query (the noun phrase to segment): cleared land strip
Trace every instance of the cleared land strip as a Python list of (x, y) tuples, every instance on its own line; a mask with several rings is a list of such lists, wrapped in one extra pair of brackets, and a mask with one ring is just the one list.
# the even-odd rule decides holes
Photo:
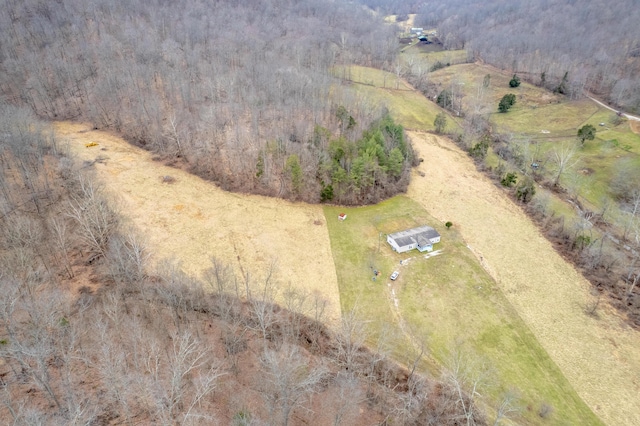
[[(69, 142), (70, 149), (80, 160), (93, 161), (98, 157), (104, 158), (94, 166), (100, 180), (112, 194), (121, 200), (121, 210), (145, 239), (155, 260), (172, 258), (180, 262), (186, 272), (198, 276), (211, 265), (210, 256), (215, 256), (233, 266), (238, 274), (241, 269), (251, 272), (252, 280), (260, 280), (265, 276), (272, 261), (276, 261), (275, 279), (283, 286), (288, 285), (318, 293), (329, 302), (328, 315), (333, 322), (341, 316), (337, 279), (322, 207), (270, 198), (225, 192), (213, 184), (188, 173), (152, 161), (150, 153), (132, 146), (122, 139), (106, 132), (92, 131), (89, 126), (63, 122), (55, 125), (57, 136)], [(162, 183), (163, 175), (175, 178), (174, 184)], [(94, 141), (99, 145), (85, 147)]]
[[(452, 221), (510, 301), (584, 401), (607, 423), (613, 425), (640, 425), (640, 401), (637, 397), (640, 392), (640, 333), (630, 328), (612, 312), (602, 307), (599, 320), (584, 314), (584, 307), (591, 297), (589, 293), (590, 284), (569, 264), (557, 254), (551, 245), (518, 207), (475, 168), (469, 157), (450, 141), (427, 134), (409, 132), (418, 155), (425, 160), (414, 173), (407, 195), (420, 203), (434, 216), (442, 221)], [(422, 178), (417, 172), (425, 172)]]

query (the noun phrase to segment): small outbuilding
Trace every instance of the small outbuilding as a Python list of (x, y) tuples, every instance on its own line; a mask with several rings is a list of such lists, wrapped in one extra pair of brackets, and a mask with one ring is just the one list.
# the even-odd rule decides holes
[(421, 253), (425, 251), (429, 252), (433, 250), (433, 244), (440, 243), (440, 235), (434, 228), (427, 226), (418, 227), (393, 233), (387, 235), (387, 241), (396, 252), (401, 253), (414, 249), (418, 249)]

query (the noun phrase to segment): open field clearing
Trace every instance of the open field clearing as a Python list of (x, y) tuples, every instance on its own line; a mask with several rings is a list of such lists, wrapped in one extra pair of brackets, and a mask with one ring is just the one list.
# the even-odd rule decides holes
[[(275, 279), (283, 286), (290, 285), (320, 294), (329, 302), (328, 313), (331, 320), (339, 319), (340, 307), (336, 275), (331, 254), (328, 234), (321, 207), (271, 198), (225, 192), (214, 185), (186, 172), (152, 161), (150, 153), (135, 147), (118, 137), (105, 132), (91, 130), (90, 126), (64, 122), (55, 124), (57, 136), (68, 141), (70, 149), (81, 161), (92, 162), (101, 156), (102, 160), (93, 165), (99, 180), (121, 203), (122, 212), (145, 239), (155, 261), (167, 258), (178, 260), (186, 272), (198, 276), (211, 265), (209, 258), (215, 256), (233, 266), (237, 274), (250, 272), (253, 281), (263, 280), (272, 262), (276, 262)], [(175, 183), (162, 183), (162, 176), (172, 176)], [(90, 147), (84, 146), (94, 142), (98, 145)]]
[[(629, 160), (640, 167), (640, 137), (634, 130), (635, 120), (617, 119), (615, 113), (605, 106), (587, 98), (569, 101), (542, 88), (523, 82), (516, 88), (509, 87), (510, 75), (504, 74), (492, 67), (478, 64), (464, 64), (441, 69), (431, 74), (432, 81), (441, 85), (442, 89), (457, 90), (462, 96), (462, 105), (472, 109), (473, 104), (485, 105), (484, 111), (491, 112), (490, 119), (499, 133), (514, 135), (520, 141), (525, 151), (536, 152), (535, 162), (546, 164), (547, 179), (552, 180), (554, 152), (559, 145), (576, 143), (577, 130), (588, 123), (596, 128), (596, 140), (588, 141), (578, 149), (575, 155), (576, 164), (560, 181), (561, 185), (577, 194), (586, 207), (596, 211), (602, 207), (604, 200), (611, 200), (610, 183), (619, 168), (621, 160)], [(517, 97), (516, 105), (506, 113), (497, 113), (499, 99), (507, 93), (514, 93)], [(486, 75), (491, 75), (489, 88), (483, 88), (483, 80)], [(496, 165), (495, 159), (489, 159), (492, 166)]]
[[(637, 398), (640, 388), (640, 333), (630, 328), (614, 313), (602, 307), (598, 318), (589, 317), (584, 311), (585, 305), (591, 301), (590, 284), (561, 258), (523, 212), (485, 177), (477, 171), (469, 157), (449, 140), (425, 134), (410, 133), (415, 149), (426, 160), (415, 172), (407, 195), (419, 202), (440, 221), (452, 221), (463, 237), (496, 280), (500, 289), (584, 401), (607, 423), (613, 425), (640, 425), (640, 402)], [(418, 171), (425, 172), (426, 178), (419, 177)]]
[[(500, 132), (517, 132), (533, 139), (556, 139), (560, 137), (575, 140), (577, 129), (602, 109), (596, 104), (588, 99), (583, 99), (578, 101), (540, 105), (529, 105), (520, 102), (520, 98), (518, 98), (513, 108), (506, 113), (495, 112), (491, 118), (497, 125)], [(602, 121), (602, 117), (597, 117), (595, 125)], [(496, 112), (499, 100), (493, 103)], [(509, 93), (517, 93), (517, 89)]]
[[(375, 347), (378, 338), (386, 333), (397, 359), (411, 366), (418, 347), (423, 344), (430, 357), (426, 366), (437, 376), (441, 365), (450, 365), (453, 351), (462, 351), (465, 360), (478, 376), (485, 375), (479, 391), (483, 396), (482, 403), (489, 413), (508, 389), (518, 389), (522, 411), (515, 419), (517, 424), (539, 424), (538, 410), (545, 402), (556, 409), (550, 420), (555, 424), (598, 424), (598, 420), (581, 399), (539, 343), (491, 277), (482, 267), (456, 229), (447, 230), (440, 221), (430, 216), (418, 202), (404, 196), (398, 196), (377, 205), (355, 208), (325, 207), (325, 211), (339, 283), (343, 312), (355, 308), (359, 316), (369, 324), (369, 329), (374, 332), (370, 344)], [(386, 241), (386, 234), (426, 224), (434, 227), (442, 234), (442, 241), (434, 246), (434, 253), (420, 253), (416, 250), (400, 254), (394, 252)], [(398, 280), (392, 281), (388, 278), (394, 270), (399, 272)], [(346, 221), (337, 220), (340, 213), (347, 213)], [(381, 272), (374, 281), (374, 269)]]
[[(429, 76), (431, 81), (437, 84), (443, 89), (450, 89), (463, 95), (463, 109), (473, 110), (472, 106), (476, 104), (484, 105), (491, 111), (497, 111), (499, 101), (506, 93), (513, 93), (517, 95), (517, 101), (513, 111), (517, 107), (537, 107), (560, 102), (563, 98), (523, 81), (519, 87), (515, 88), (508, 87), (511, 77), (491, 67), (474, 63), (467, 63), (443, 68), (433, 72)], [(490, 82), (488, 87), (483, 87), (484, 77), (490, 74)], [(478, 88), (484, 88), (479, 92)]]
[[(640, 139), (633, 129), (638, 124), (632, 120), (624, 120), (618, 124), (611, 123), (616, 114), (603, 106), (587, 98), (567, 102), (565, 97), (556, 95), (547, 90), (522, 81), (520, 87), (514, 88), (509, 87), (510, 76), (502, 73), (492, 67), (478, 64), (462, 64), (441, 69), (430, 74), (431, 81), (440, 85), (442, 89), (454, 87), (462, 96), (463, 107), (469, 110), (473, 110), (472, 106), (477, 104), (484, 105), (487, 112), (491, 112), (491, 119), (496, 125), (499, 132), (515, 132), (535, 140), (553, 140), (566, 139), (575, 140), (577, 129), (586, 124), (594, 125), (597, 129), (597, 138), (603, 141), (616, 141), (620, 147), (627, 147), (633, 152), (640, 153)], [(507, 113), (501, 114), (496, 111), (500, 100), (506, 93), (512, 93), (517, 96), (516, 105)], [(490, 87), (482, 88), (485, 75), (490, 75)]]
[(413, 91), (413, 88), (400, 78), (389, 72), (382, 71), (377, 69), (353, 65), (355, 66), (343, 67), (336, 67), (334, 74), (337, 77), (361, 84), (373, 86), (377, 88), (385, 88), (397, 90)]
[[(380, 103), (388, 108), (393, 119), (408, 129), (434, 130), (434, 117), (443, 110), (434, 103), (425, 101), (425, 97), (414, 89), (402, 79), (398, 79), (394, 74), (376, 69), (356, 66), (352, 66), (350, 73), (345, 71), (345, 75), (350, 77), (355, 89), (370, 101)], [(447, 129), (452, 131), (458, 126), (453, 120), (449, 120)], [(336, 70), (336, 76), (342, 76), (342, 71)], [(398, 87), (396, 91), (396, 82)]]
[(430, 44), (428, 45), (420, 43), (411, 46), (404, 51), (403, 59), (406, 60), (412, 56), (428, 69), (438, 62), (452, 65), (465, 63), (468, 59), (468, 55), (466, 50), (442, 50), (441, 45)]

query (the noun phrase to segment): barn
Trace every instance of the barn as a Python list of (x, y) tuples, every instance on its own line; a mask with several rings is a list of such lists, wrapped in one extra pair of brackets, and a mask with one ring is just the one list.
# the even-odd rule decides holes
[(417, 249), (421, 252), (427, 251), (429, 252), (433, 250), (433, 244), (440, 242), (440, 235), (434, 228), (427, 226), (418, 227), (393, 233), (387, 235), (387, 241), (396, 252), (401, 253), (414, 249)]

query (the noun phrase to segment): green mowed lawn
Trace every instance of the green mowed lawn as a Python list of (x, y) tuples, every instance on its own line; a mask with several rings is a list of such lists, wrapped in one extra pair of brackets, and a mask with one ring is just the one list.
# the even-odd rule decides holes
[[(481, 390), (484, 406), (495, 406), (503, 393), (510, 389), (518, 389), (522, 410), (516, 421), (525, 424), (539, 424), (538, 408), (545, 402), (555, 408), (549, 422), (556, 424), (600, 424), (599, 420), (582, 401), (474, 256), (454, 228), (448, 230), (425, 211), (419, 204), (404, 196), (397, 196), (374, 206), (351, 208), (328, 206), (324, 208), (340, 290), (341, 308), (345, 312), (355, 308), (360, 318), (368, 323), (371, 334), (370, 343), (375, 342), (379, 333), (391, 326), (394, 342), (394, 358), (409, 364), (415, 355), (415, 347), (424, 343), (430, 355), (428, 364), (423, 365), (433, 373), (449, 363), (451, 351), (461, 348), (478, 374), (486, 373), (486, 384)], [(426, 224), (435, 228), (442, 234), (442, 241), (433, 248), (442, 254), (427, 258), (416, 250), (401, 254), (394, 252), (386, 242), (386, 234)], [(395, 269), (401, 273), (394, 283), (388, 277)], [(339, 213), (346, 213), (348, 218), (344, 222), (336, 219)], [(374, 282), (374, 270), (382, 271)]]

